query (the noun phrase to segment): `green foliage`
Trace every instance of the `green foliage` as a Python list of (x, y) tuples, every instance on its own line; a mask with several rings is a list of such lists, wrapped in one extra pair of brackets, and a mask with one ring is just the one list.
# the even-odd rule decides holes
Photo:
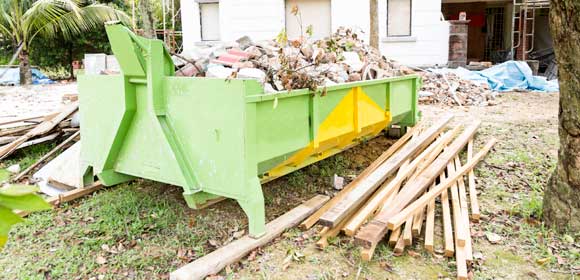
[(7, 240), (9, 231), (13, 225), (25, 221), (21, 217), (13, 212), (15, 210), (32, 211), (36, 211), (49, 209), (52, 207), (42, 198), (35, 194), (37, 187), (26, 185), (11, 185), (4, 188), (0, 188), (0, 248), (4, 246)]
[(528, 198), (524, 198), (523, 200), (517, 208), (518, 214), (525, 218), (532, 218), (541, 219), (543, 212), (543, 198), (541, 193), (532, 190)]
[(278, 34), (276, 37), (276, 42), (280, 45), (286, 45), (288, 43), (288, 39), (286, 30), (284, 27)]

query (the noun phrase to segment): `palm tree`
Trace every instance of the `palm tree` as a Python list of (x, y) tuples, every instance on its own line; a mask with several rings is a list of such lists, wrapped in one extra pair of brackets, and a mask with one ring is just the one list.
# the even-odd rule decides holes
[(32, 41), (38, 36), (49, 38), (56, 38), (60, 36), (66, 40), (70, 40), (80, 33), (99, 27), (105, 22), (115, 20), (120, 20), (128, 23), (128, 16), (124, 13), (111, 7), (88, 0), (0, 0), (0, 35), (11, 39), (18, 53), (21, 84), (31, 84), (32, 80), (29, 59), (29, 47)]

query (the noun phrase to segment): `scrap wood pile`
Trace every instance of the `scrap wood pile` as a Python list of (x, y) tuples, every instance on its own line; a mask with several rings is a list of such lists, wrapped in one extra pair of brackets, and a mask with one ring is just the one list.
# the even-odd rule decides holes
[[(308, 229), (317, 223), (323, 226), (317, 245), (322, 248), (328, 245), (328, 238), (336, 236), (341, 232), (355, 238), (355, 243), (361, 246), (361, 255), (363, 259), (370, 260), (378, 243), (384, 239), (393, 247), (396, 254), (401, 254), (406, 246), (411, 245), (413, 241), (425, 229), (425, 249), (434, 253), (434, 225), (436, 208), (441, 207), (443, 216), (444, 255), (450, 257), (455, 255), (459, 279), (467, 279), (467, 263), (473, 259), (470, 236), (469, 203), (471, 207), (471, 218), (476, 221), (479, 219), (479, 209), (475, 187), (474, 167), (490, 151), (496, 140), (492, 139), (477, 153), (473, 154), (473, 138), (479, 126), (479, 122), (464, 128), (460, 134), (460, 125), (443, 133), (451, 117), (445, 117), (423, 131), (420, 124), (413, 128), (394, 144), (347, 186), (320, 209), (300, 224), (301, 229)], [(467, 145), (467, 160), (462, 163), (458, 155)], [(467, 177), (467, 184), (463, 181)]]
[(352, 29), (340, 28), (328, 38), (317, 40), (311, 40), (304, 38), (300, 40), (288, 40), (284, 32), (278, 35), (276, 40), (261, 41), (254, 43), (247, 37), (242, 37), (230, 46), (220, 46), (201, 48), (173, 56), (177, 66), (181, 66), (177, 71), (175, 75), (228, 78), (253, 78), (259, 80), (263, 85), (267, 93), (279, 91), (307, 88), (316, 91), (319, 87), (323, 87), (341, 83), (397, 76), (414, 73), (414, 71), (382, 56), (378, 50), (364, 43)]
[(419, 93), (419, 103), (432, 104), (436, 103), (448, 105), (471, 106), (488, 106), (497, 104), (495, 100), (497, 93), (489, 89), (488, 84), (480, 84), (467, 80), (462, 79), (454, 73), (436, 73), (429, 71), (418, 72), (422, 78), (423, 84)]
[[(33, 164), (22, 171), (19, 165), (15, 165), (8, 168), (10, 172), (17, 173), (11, 181), (33, 184), (39, 182), (42, 191), (47, 192), (42, 184), (49, 183), (53, 187), (62, 191), (68, 191), (82, 186), (79, 169), (80, 155), (80, 144), (75, 142), (80, 139), (80, 126), (78, 118), (78, 102), (74, 101), (62, 107), (61, 111), (41, 116), (21, 117), (0, 121), (0, 161), (6, 158), (19, 149), (49, 141), (64, 139), (63, 141)], [(32, 177), (31, 171), (39, 169)], [(62, 150), (66, 151), (59, 154)]]

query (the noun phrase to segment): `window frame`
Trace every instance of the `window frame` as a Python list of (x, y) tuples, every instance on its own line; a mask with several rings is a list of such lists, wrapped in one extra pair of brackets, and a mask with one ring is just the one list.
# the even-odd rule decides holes
[(389, 38), (401, 38), (412, 37), (413, 35), (412, 27), (413, 19), (413, 0), (408, 0), (409, 2), (409, 33), (406, 35), (393, 35), (389, 34), (389, 4), (391, 0), (386, 0), (386, 37)]
[[(203, 22), (202, 5), (213, 4), (217, 4), (218, 6), (218, 13), (219, 11), (220, 1), (218, 0), (196, 0), (194, 1), (198, 4), (199, 20), (199, 31), (200, 41), (203, 42), (217, 42), (221, 41), (221, 34), (219, 34), (219, 36), (217, 40), (209, 39), (204, 39), (203, 33)], [(218, 30), (220, 28), (219, 24), (218, 26)]]

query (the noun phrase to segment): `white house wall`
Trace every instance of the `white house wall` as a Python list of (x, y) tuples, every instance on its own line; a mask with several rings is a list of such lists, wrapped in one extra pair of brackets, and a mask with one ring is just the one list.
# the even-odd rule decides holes
[(449, 27), (448, 23), (440, 20), (441, 16), (441, 0), (412, 0), (411, 37), (386, 37), (387, 31), (387, 12), (386, 1), (379, 1), (379, 26), (381, 41), (380, 48), (383, 55), (408, 65), (443, 65), (447, 64), (448, 58), (448, 49)]
[[(396, 40), (386, 37), (386, 0), (379, 0), (379, 28), (381, 40), (380, 48), (382, 53), (388, 57), (409, 65), (442, 65), (447, 64), (449, 27), (448, 23), (440, 20), (441, 0), (412, 0), (412, 36)], [(285, 26), (285, 0), (220, 0), (220, 33), (222, 41), (233, 41), (245, 35), (255, 40), (273, 39)], [(331, 26), (334, 31), (341, 26), (365, 31), (362, 37), (368, 41), (369, 21), (369, 1), (331, 0)], [(184, 45), (185, 49), (191, 48), (201, 41), (199, 13), (199, 4), (194, 0), (181, 0), (181, 7)]]

